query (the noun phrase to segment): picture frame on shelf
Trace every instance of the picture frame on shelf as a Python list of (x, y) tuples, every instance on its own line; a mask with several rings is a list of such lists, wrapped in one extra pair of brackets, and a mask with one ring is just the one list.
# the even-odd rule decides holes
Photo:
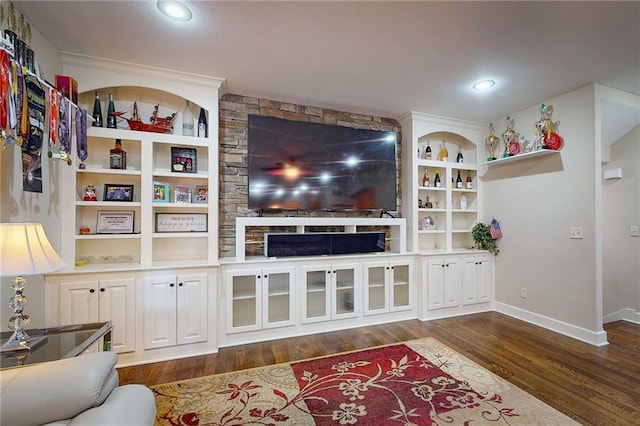
[(206, 185), (197, 185), (195, 188), (195, 193), (193, 202), (195, 203), (204, 204), (208, 203), (208, 186)]
[(205, 213), (156, 213), (156, 233), (179, 232), (208, 232), (208, 215)]
[(116, 184), (106, 183), (105, 185), (104, 183), (103, 201), (116, 201), (133, 202), (134, 184)]
[(186, 204), (191, 203), (192, 196), (191, 187), (184, 185), (175, 185), (173, 190), (174, 194), (174, 203), (182, 204)]
[(197, 152), (195, 148), (171, 147), (171, 171), (181, 173), (197, 173)]
[(130, 234), (134, 233), (135, 211), (125, 211), (99, 210), (97, 217), (97, 234)]
[(153, 182), (153, 203), (168, 203), (170, 198), (170, 188), (168, 183), (162, 182)]

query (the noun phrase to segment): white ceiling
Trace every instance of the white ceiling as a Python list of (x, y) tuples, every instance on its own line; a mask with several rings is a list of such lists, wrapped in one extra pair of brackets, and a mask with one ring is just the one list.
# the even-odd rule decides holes
[[(195, 14), (189, 23), (172, 23), (157, 10), (154, 0), (142, 1), (16, 1), (27, 19), (59, 50), (226, 78), (226, 92), (393, 118), (415, 111), (480, 122), (493, 120), (594, 82), (640, 95), (640, 2), (524, 2), (456, 2), (342, 1), (314, 2), (183, 1)], [(480, 94), (469, 88), (479, 78), (493, 78), (498, 82), (491, 92)], [(631, 123), (639, 124), (640, 114), (631, 113)], [(618, 116), (615, 106), (607, 114)]]

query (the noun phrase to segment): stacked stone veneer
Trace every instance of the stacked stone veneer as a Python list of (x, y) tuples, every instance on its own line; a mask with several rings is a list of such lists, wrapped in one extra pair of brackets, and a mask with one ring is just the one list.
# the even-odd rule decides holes
[[(247, 137), (248, 115), (272, 116), (290, 120), (330, 124), (362, 129), (401, 132), (400, 124), (394, 119), (352, 113), (263, 99), (231, 94), (225, 94), (221, 99), (219, 105), (220, 168), (219, 242), (221, 258), (235, 256), (235, 221), (237, 217), (257, 216), (258, 212), (248, 208), (248, 150)], [(360, 217), (365, 216), (379, 217), (377, 213), (350, 212), (270, 211), (264, 215), (275, 216), (294, 215), (298, 217)], [(398, 168), (397, 180), (398, 210), (400, 210), (400, 172), (401, 144), (399, 139), (397, 148)], [(265, 229), (252, 229), (246, 237), (260, 241)]]

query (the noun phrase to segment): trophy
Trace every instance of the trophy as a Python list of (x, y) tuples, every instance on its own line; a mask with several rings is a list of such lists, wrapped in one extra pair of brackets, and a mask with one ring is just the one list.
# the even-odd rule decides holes
[(551, 149), (558, 150), (561, 144), (561, 137), (556, 133), (559, 125), (559, 122), (552, 123), (551, 116), (553, 112), (553, 108), (551, 105), (541, 104), (540, 109), (541, 118), (535, 123), (534, 128), (536, 136), (535, 141), (535, 147), (537, 150), (544, 149)]
[(514, 121), (512, 117), (508, 116), (506, 119), (506, 123), (507, 127), (501, 135), (505, 148), (503, 155), (503, 157), (509, 157), (518, 154), (520, 151), (518, 140), (518, 133), (513, 129)]
[(17, 27), (15, 13), (15, 8), (13, 2), (9, 3), (9, 8), (7, 16), (7, 27), (4, 31), (4, 35), (6, 39), (8, 39), (12, 46), (13, 50), (13, 54), (14, 58), (16, 57), (18, 36), (16, 32)]
[(485, 139), (485, 145), (487, 150), (488, 156), (487, 161), (492, 161), (496, 159), (495, 152), (499, 144), (499, 139), (494, 133), (494, 126), (492, 122), (489, 125), (490, 134)]

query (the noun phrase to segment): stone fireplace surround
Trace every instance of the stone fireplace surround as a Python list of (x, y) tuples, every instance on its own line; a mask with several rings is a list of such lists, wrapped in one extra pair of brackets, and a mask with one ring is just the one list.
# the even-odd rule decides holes
[[(235, 255), (235, 222), (237, 217), (257, 216), (257, 212), (247, 207), (248, 195), (248, 162), (247, 127), (248, 115), (272, 116), (290, 120), (320, 123), (372, 130), (393, 131), (401, 134), (401, 127), (398, 121), (394, 119), (339, 111), (251, 97), (233, 94), (224, 94), (219, 102), (219, 155), (220, 159), (219, 170), (220, 175), (219, 236), (220, 258), (231, 257)], [(369, 215), (369, 213), (357, 212), (314, 212), (307, 211), (285, 212), (264, 212), (270, 216), (283, 216), (292, 213), (299, 217), (360, 217)], [(402, 201), (400, 183), (401, 137), (399, 138), (397, 149), (398, 173), (397, 178), (398, 212)]]

